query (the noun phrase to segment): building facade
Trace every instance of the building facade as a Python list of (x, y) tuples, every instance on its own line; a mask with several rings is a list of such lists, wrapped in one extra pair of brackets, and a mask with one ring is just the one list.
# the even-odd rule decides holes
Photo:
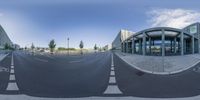
[(120, 30), (120, 31), (115, 39), (112, 43), (112, 49), (119, 50), (121, 50), (122, 49), (121, 42), (125, 41), (127, 38), (134, 34), (135, 33), (127, 30)]
[(167, 27), (158, 27), (146, 29), (131, 35), (123, 41), (120, 42), (122, 52), (129, 53), (145, 55), (165, 56), (172, 55), (181, 55), (190, 54), (199, 53), (200, 41), (199, 42), (200, 36), (200, 23), (194, 23), (182, 29), (173, 28)]
[(13, 46), (13, 44), (11, 40), (10, 39), (1, 25), (0, 26), (0, 49), (4, 49), (4, 47), (6, 43), (11, 46)]

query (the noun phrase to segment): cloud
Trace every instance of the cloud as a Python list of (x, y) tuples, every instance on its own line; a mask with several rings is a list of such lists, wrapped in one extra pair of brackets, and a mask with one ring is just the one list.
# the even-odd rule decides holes
[(148, 21), (151, 25), (153, 27), (167, 27), (182, 28), (190, 24), (194, 23), (198, 21), (200, 21), (200, 12), (194, 10), (178, 9), (154, 9), (149, 12), (147, 12), (147, 13), (150, 18)]

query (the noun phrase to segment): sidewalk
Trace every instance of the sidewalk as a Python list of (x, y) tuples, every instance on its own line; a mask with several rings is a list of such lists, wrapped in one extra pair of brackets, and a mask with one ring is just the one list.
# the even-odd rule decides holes
[(172, 74), (181, 72), (186, 70), (194, 66), (200, 62), (200, 56), (199, 54), (195, 54), (180, 56), (164, 56), (166, 57), (158, 56), (146, 56), (134, 54), (131, 54), (119, 52), (115, 52), (117, 56), (118, 56), (123, 60), (135, 68), (144, 72), (156, 74), (164, 74), (164, 75), (168, 74)]

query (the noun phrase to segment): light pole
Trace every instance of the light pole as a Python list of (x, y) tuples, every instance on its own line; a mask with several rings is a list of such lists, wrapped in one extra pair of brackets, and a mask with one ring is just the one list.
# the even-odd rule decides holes
[(68, 51), (68, 56), (69, 54), (69, 36), (67, 39)]

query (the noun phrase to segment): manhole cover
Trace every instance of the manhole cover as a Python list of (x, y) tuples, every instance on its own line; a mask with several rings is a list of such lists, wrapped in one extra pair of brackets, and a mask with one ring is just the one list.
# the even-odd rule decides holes
[(145, 74), (144, 72), (140, 71), (139, 71), (135, 73), (137, 74), (135, 75), (141, 76)]

